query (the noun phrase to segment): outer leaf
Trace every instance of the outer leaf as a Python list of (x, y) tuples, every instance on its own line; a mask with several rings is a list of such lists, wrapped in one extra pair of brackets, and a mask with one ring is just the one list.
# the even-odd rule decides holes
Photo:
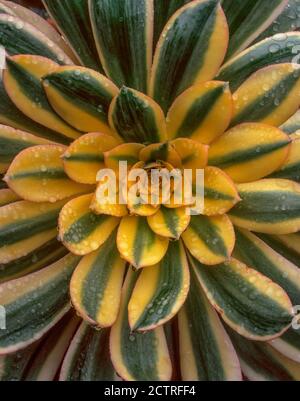
[(51, 23), (47, 21), (41, 16), (27, 7), (22, 6), (18, 3), (12, 2), (14, 1), (1, 0), (1, 4), (5, 5), (13, 14), (18, 17), (25, 22), (27, 22), (35, 27), (38, 31), (42, 32), (45, 36), (53, 42), (60, 48), (70, 57), (72, 61), (77, 62), (76, 57), (61, 35), (57, 31)]
[(99, 327), (108, 327), (112, 325), (117, 318), (120, 302), (120, 297), (125, 267), (125, 261), (120, 258), (116, 245), (116, 233), (113, 233), (103, 245), (96, 251), (91, 253), (83, 258), (77, 267), (72, 277), (70, 288), (72, 302), (77, 312), (83, 317), (85, 321)]
[(296, 51), (300, 45), (300, 32), (289, 32), (284, 34), (275, 34), (260, 42), (248, 48), (233, 58), (230, 59), (220, 70), (216, 78), (223, 81), (229, 81), (231, 90), (235, 91), (253, 73), (265, 67), (276, 64), (293, 62), (296, 56), (297, 58)]
[(8, 263), (27, 255), (52, 239), (56, 236), (57, 232), (56, 228), (57, 224), (57, 219), (64, 202), (58, 202), (54, 204), (46, 203), (40, 203), (38, 204), (26, 201), (21, 201), (6, 205), (0, 208), (0, 263)]
[(192, 216), (190, 224), (188, 228), (182, 235), (185, 245), (193, 256), (206, 265), (216, 265), (230, 258), (235, 242), (235, 236), (232, 224), (226, 215), (210, 217), (198, 215), (200, 216)]
[(280, 179), (266, 179), (252, 183), (240, 184), (238, 187), (239, 194), (242, 198), (241, 202), (234, 207), (230, 212), (230, 217), (234, 224), (240, 227), (259, 232), (273, 234), (286, 234), (298, 232), (300, 228), (300, 186), (292, 181)]
[(96, 250), (105, 242), (119, 222), (119, 219), (106, 215), (96, 215), (90, 210), (90, 206), (93, 195), (85, 195), (72, 200), (65, 205), (60, 214), (59, 219), (59, 232), (60, 238), (66, 247), (73, 253), (79, 255), (85, 255)]
[(62, 49), (43, 33), (30, 24), (18, 17), (4, 14), (0, 14), (0, 45), (4, 47), (7, 53), (12, 56), (23, 54), (40, 56), (48, 58), (59, 64), (73, 64), (72, 60), (64, 53)]
[(259, 122), (275, 126), (279, 126), (298, 110), (300, 102), (300, 67), (296, 64), (285, 63), (271, 66), (261, 69), (248, 78), (239, 88), (234, 94), (234, 114), (231, 126), (237, 125), (243, 122)]
[(39, 137), (27, 133), (23, 131), (17, 130), (11, 127), (0, 125), (0, 172), (4, 173), (7, 169), (14, 158), (18, 153), (27, 148), (32, 146), (49, 143), (49, 141)]
[(96, 184), (97, 180), (97, 174), (101, 168), (105, 168), (104, 158), (106, 152), (115, 148), (120, 143), (113, 136), (96, 132), (83, 135), (72, 143), (63, 155), (63, 162), (64, 170), (71, 179), (77, 182), (88, 184)]
[(164, 330), (160, 327), (146, 333), (131, 333), (128, 320), (127, 306), (138, 275), (130, 269), (128, 272), (122, 293), (121, 309), (120, 310), (118, 320), (112, 328), (110, 338), (110, 351), (113, 364), (117, 372), (123, 379), (131, 381), (136, 380), (156, 381), (163, 380), (170, 380), (172, 372), (172, 368)]
[(186, 299), (189, 289), (190, 276), (185, 251), (180, 241), (170, 243), (167, 253), (159, 265), (150, 266), (143, 269), (139, 277), (135, 286), (128, 305), (128, 313), (129, 323), (132, 331), (138, 330), (139, 331), (151, 330), (162, 325), (171, 319), (179, 311)]
[[(27, 254), (25, 254), (29, 251), (24, 250), (24, 257), (21, 253), (21, 256), (15, 260), (13, 260), (8, 263), (0, 263), (0, 283), (2, 283), (22, 277), (39, 270), (57, 261), (63, 257), (67, 254), (67, 249), (58, 242), (56, 238), (53, 238), (41, 245), (37, 247)], [(56, 234), (56, 230), (53, 230), (51, 234), (54, 237)], [(16, 250), (19, 245), (20, 244), (16, 243)]]
[(209, 303), (201, 288), (194, 274), (188, 298), (186, 303), (179, 313), (179, 340), (180, 354), (181, 374), (184, 381), (238, 381), (242, 379), (240, 367), (238, 358), (230, 340), (219, 319), (217, 314)]
[(75, 53), (76, 53), (82, 64), (99, 71), (103, 71), (99, 60), (97, 50), (94, 41), (92, 29), (89, 16), (88, 3), (86, 0), (77, 0), (76, 2), (68, 0), (43, 0), (44, 5), (51, 16), (55, 21), (60, 30), (69, 43)]
[(171, 16), (181, 7), (186, 4), (192, 0), (170, 0), (168, 1), (154, 0), (154, 51), (160, 35), (165, 25)]
[(35, 122), (28, 117), (19, 110), (11, 100), (8, 96), (4, 88), (1, 73), (0, 76), (0, 96), (1, 100), (0, 105), (0, 122), (5, 125), (6, 125), (32, 133), (40, 137), (55, 141), (60, 143), (67, 144), (69, 143), (71, 139), (61, 134), (43, 126)]
[(0, 192), (0, 207), (13, 203), (19, 200), (21, 200), (20, 199), (17, 194), (16, 194), (12, 191), (9, 189), (1, 189)]
[(69, 124), (79, 131), (88, 132), (94, 132), (111, 133), (108, 123), (108, 114), (109, 106), (114, 96), (118, 95), (118, 89), (110, 80), (93, 70), (81, 67), (60, 67), (52, 73), (43, 77), (43, 85), (49, 101), (54, 110)]
[(62, 156), (66, 150), (65, 146), (50, 144), (48, 145), (40, 145), (28, 148), (19, 153), (10, 166), (6, 174), (5, 179), (11, 189), (24, 199), (36, 202), (55, 202), (69, 197), (87, 192), (91, 190), (90, 186), (81, 184), (71, 181), (65, 172), (63, 166)]
[(145, 93), (147, 90), (152, 57), (153, 29), (153, 0), (89, 0), (90, 13), (95, 39), (102, 65), (107, 75), (119, 86), (125, 85)]
[(300, 129), (300, 110), (299, 110), (291, 117), (280, 127), (282, 130), (288, 134), (297, 134), (297, 133)]
[[(1, 285), (0, 302), (5, 308), (7, 329), (0, 332), (0, 353), (8, 353), (17, 351), (27, 346), (42, 337), (44, 333), (56, 324), (60, 319), (70, 308), (68, 293), (68, 286), (70, 278), (75, 266), (78, 262), (79, 258), (70, 254), (42, 271), (34, 273), (29, 276), (10, 282)], [(12, 285), (15, 290), (12, 292)]]
[(268, 29), (263, 32), (256, 40), (257, 41), (270, 36), (274, 33), (284, 33), (297, 30), (300, 26), (300, 21), (298, 13), (298, 0), (289, 0), (285, 8), (277, 18), (273, 22)]
[(291, 262), (299, 267), (300, 267), (300, 251), (299, 247), (300, 233), (285, 235), (275, 235), (257, 234), (262, 240), (278, 253)]
[(264, 341), (278, 337), (284, 333), (288, 328), (291, 322), (293, 316), (292, 311), (292, 305), (290, 300), (282, 288), (263, 275), (234, 259), (227, 263), (221, 264), (212, 268), (205, 266), (193, 259), (192, 263), (198, 278), (209, 300), (216, 309), (227, 324), (241, 335), (253, 340)]
[(230, 122), (232, 115), (232, 107), (233, 109), (232, 97), (227, 83), (216, 81), (209, 81), (209, 82), (198, 84), (191, 87), (176, 98), (169, 111), (167, 117), (167, 129), (169, 138), (180, 137), (188, 137), (205, 144), (209, 144), (226, 130)]
[(166, 253), (168, 248), (169, 242), (167, 238), (160, 237), (153, 232), (149, 226), (147, 221), (144, 217), (128, 216), (122, 219), (120, 226), (118, 230), (117, 243), (118, 249), (122, 257), (137, 268), (149, 266), (159, 263)]
[(246, 123), (237, 126), (227, 132), (219, 139), (214, 142), (209, 149), (209, 164), (220, 168), (236, 182), (248, 182), (257, 180), (266, 176), (281, 167), (285, 161), (289, 153), (291, 140), (287, 135), (277, 128), (262, 124)]
[(38, 341), (33, 344), (29, 346), (25, 349), (14, 353), (0, 356), (0, 381), (6, 382), (11, 381), (21, 381), (24, 376), (24, 373), (33, 355), (40, 343), (40, 341)]
[(27, 367), (23, 380), (28, 381), (54, 381), (61, 364), (61, 362), (67, 350), (73, 336), (79, 323), (79, 319), (75, 316), (73, 312), (69, 312), (64, 318), (60, 320), (56, 326), (43, 338), (39, 349), (33, 356)]
[(233, 2), (230, 0), (223, 0), (222, 3), (228, 22), (230, 31), (230, 41), (227, 58), (229, 58), (241, 51), (251, 44), (262, 32), (266, 30), (281, 13), (284, 9), (288, 2), (288, 0), (271, 0), (267, 2), (263, 0), (237, 0)]
[(110, 126), (127, 142), (151, 143), (162, 142), (166, 139), (166, 125), (163, 112), (159, 106), (149, 97), (142, 93), (123, 86), (118, 96), (114, 98), (109, 111), (109, 118)]
[(97, 331), (83, 322), (79, 328), (66, 354), (60, 373), (60, 381), (110, 381), (117, 380), (115, 372), (110, 359), (109, 348), (109, 331), (105, 330)]
[(292, 142), (290, 147), (290, 151), (287, 158), (283, 164), (280, 169), (272, 173), (270, 177), (273, 178), (279, 178), (288, 179), (300, 183), (300, 137), (295, 134), (291, 136)]
[(39, 123), (66, 136), (74, 139), (81, 134), (67, 124), (54, 113), (48, 101), (41, 84), (41, 78), (45, 75), (57, 70), (58, 65), (49, 59), (37, 56), (20, 55), (7, 59), (7, 68), (4, 70), (3, 77), (5, 89), (10, 98), (17, 107), (21, 111), (30, 118)]
[(8, 7), (8, 5), (4, 4), (1, 2), (0, 5), (0, 12), (1, 14), (5, 14), (9, 15), (16, 16), (16, 15), (13, 10)]
[(229, 333), (239, 357), (244, 375), (251, 381), (291, 381), (293, 380), (300, 381), (300, 369), (298, 364), (285, 357), (268, 345), (264, 343), (249, 341), (238, 335), (234, 331), (230, 330)]
[(293, 361), (297, 362), (299, 365), (300, 361), (300, 336), (299, 329), (295, 329), (291, 328), (279, 338), (270, 341), (270, 345), (275, 349), (281, 353), (279, 354), (281, 354)]
[(247, 231), (238, 229), (236, 232), (236, 246), (234, 256), (249, 266), (254, 268), (261, 273), (268, 277), (273, 281), (279, 284), (287, 293), (294, 305), (300, 305), (300, 271), (298, 267), (280, 255), (260, 239), (253, 234)]
[(223, 60), (227, 49), (228, 33), (228, 29), (226, 19), (222, 10), (217, 0), (198, 0), (189, 3), (177, 11), (168, 22), (163, 31), (160, 37), (155, 53), (151, 76), (150, 91), (151, 96), (160, 104), (165, 112), (166, 112), (177, 96), (189, 87), (197, 83), (210, 80), (215, 75)]
[[(300, 269), (283, 256), (278, 253), (269, 246), (272, 245), (272, 240), (268, 244), (249, 232), (242, 230), (236, 230), (237, 238), (235, 252), (235, 256), (250, 266), (251, 266), (277, 283), (286, 291), (294, 305), (300, 305)], [(300, 362), (300, 332), (291, 328), (279, 338), (272, 341), (271, 344), (282, 353), (295, 361)]]

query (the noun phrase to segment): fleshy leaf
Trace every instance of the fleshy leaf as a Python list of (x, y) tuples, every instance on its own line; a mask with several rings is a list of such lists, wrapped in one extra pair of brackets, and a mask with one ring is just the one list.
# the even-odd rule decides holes
[(44, 76), (42, 80), (44, 89), (51, 105), (58, 115), (70, 125), (79, 131), (88, 132), (98, 132), (110, 134), (112, 133), (108, 125), (108, 112), (110, 104), (114, 96), (118, 95), (118, 89), (111, 81), (104, 76), (90, 69), (82, 67), (61, 67), (51, 73)]
[(291, 64), (287, 63), (266, 67), (258, 71), (249, 77), (239, 88), (233, 95), (234, 105), (234, 115), (230, 126), (234, 126), (244, 122), (259, 122), (275, 126), (279, 126), (282, 124), (298, 110), (300, 103), (300, 68), (298, 64)]
[(291, 134), (297, 134), (300, 129), (300, 110), (297, 110), (297, 112), (285, 122), (284, 123), (280, 128), (285, 132), (290, 135)]
[(16, 155), (23, 150), (29, 147), (37, 145), (49, 143), (49, 141), (44, 139), (25, 132), (20, 130), (17, 130), (13, 128), (8, 126), (0, 125), (0, 172), (2, 173), (6, 172), (10, 164)]
[(95, 44), (90, 20), (88, 4), (88, 0), (78, 0), (75, 2), (72, 0), (43, 0), (44, 5), (51, 16), (55, 21), (58, 27), (65, 37), (75, 53), (76, 53), (82, 64), (94, 69), (98, 71), (102, 71), (102, 69)]
[(184, 169), (190, 169), (194, 171), (197, 169), (202, 169), (207, 166), (208, 154), (208, 146), (202, 144), (197, 141), (191, 139), (185, 138), (178, 138), (170, 142), (171, 144), (179, 155), (181, 159), (181, 164)]
[(35, 28), (34, 26), (26, 22), (22, 19), (18, 17), (4, 14), (0, 14), (0, 45), (4, 47), (8, 55), (12, 56), (19, 55), (32, 55), (45, 57), (59, 64), (73, 64), (72, 60), (65, 54), (61, 48), (43, 33)]
[(70, 143), (71, 139), (57, 132), (43, 126), (37, 123), (28, 117), (19, 110), (11, 100), (5, 91), (1, 74), (0, 75), (0, 96), (1, 100), (0, 105), (0, 123), (9, 126), (16, 128), (46, 139), (64, 144)]
[(289, 0), (288, 3), (284, 9), (268, 28), (268, 29), (264, 30), (255, 41), (259, 41), (265, 38), (270, 37), (274, 32), (279, 34), (297, 30), (300, 26), (300, 21), (298, 13), (298, 0)]
[(206, 265), (216, 265), (230, 258), (234, 246), (235, 240), (234, 228), (230, 220), (226, 215), (209, 217), (200, 215), (191, 217), (191, 222), (187, 230), (182, 235), (183, 241), (190, 252), (193, 256)]
[(296, 362), (300, 365), (300, 336), (299, 329), (291, 328), (280, 337), (276, 339), (270, 341), (270, 345), (279, 352), (283, 355), (291, 360)]
[(131, 169), (135, 164), (139, 162), (139, 155), (144, 146), (142, 144), (134, 143), (124, 143), (107, 152), (105, 152), (104, 156), (105, 166), (115, 171), (117, 178), (119, 175), (119, 162), (127, 162), (128, 169)]
[(255, 234), (260, 238), (266, 243), (274, 250), (288, 260), (299, 267), (300, 267), (300, 251), (299, 247), (300, 233), (284, 235), (277, 235)]
[(243, 373), (248, 380), (255, 381), (300, 381), (300, 365), (285, 357), (267, 344), (259, 342), (249, 341), (240, 336), (232, 330), (229, 330), (230, 336), (239, 357)]
[(230, 177), (218, 168), (209, 166), (204, 169), (204, 209), (203, 214), (210, 216), (221, 215), (229, 211), (234, 205), (240, 201), (240, 198), (238, 194), (237, 189)]
[(62, 156), (67, 148), (61, 145), (48, 144), (50, 145), (40, 145), (31, 147), (24, 150), (18, 154), (10, 166), (6, 174), (5, 179), (11, 189), (24, 199), (35, 202), (55, 202), (72, 196), (81, 194), (90, 191), (92, 186), (80, 184), (70, 180), (63, 168)]
[(217, 72), (223, 60), (227, 49), (228, 37), (228, 28), (226, 19), (218, 0), (198, 0), (189, 3), (177, 11), (168, 22), (161, 35), (155, 52), (154, 61), (151, 74), (150, 89), (150, 94), (161, 106), (166, 113), (176, 97), (191, 86), (212, 79)]
[(239, 184), (237, 188), (242, 201), (229, 211), (230, 217), (234, 224), (240, 227), (259, 232), (271, 234), (287, 234), (294, 233), (300, 230), (300, 185), (291, 181), (282, 179), (265, 179), (251, 183)]
[(130, 297), (138, 276), (139, 275), (130, 269), (127, 274), (126, 280), (122, 292), (121, 307), (117, 321), (111, 329), (110, 342), (110, 349), (111, 357), (114, 367), (119, 375), (124, 379), (128, 381), (151, 381), (170, 380), (172, 373), (172, 366), (163, 327), (159, 327), (146, 333), (132, 333), (128, 321), (128, 315), (127, 308)]
[(6, 92), (17, 108), (30, 118), (40, 124), (45, 126), (66, 136), (74, 139), (80, 135), (80, 133), (67, 124), (57, 115), (53, 111), (48, 101), (45, 93), (43, 89), (41, 79), (44, 75), (49, 74), (57, 69), (58, 65), (52, 61), (43, 57), (23, 55), (18, 55), (7, 59), (7, 67), (3, 73), (3, 79)]
[(110, 107), (109, 114), (109, 118), (110, 126), (127, 142), (151, 143), (162, 142), (166, 139), (166, 126), (164, 114), (158, 104), (149, 97), (140, 92), (123, 86), (120, 91), (119, 95), (115, 97)]
[(162, 325), (171, 319), (179, 310), (185, 301), (189, 290), (189, 284), (190, 280), (189, 273), (189, 269), (184, 248), (180, 241), (171, 242), (165, 256), (158, 265), (144, 267), (139, 276), (130, 299), (128, 307), (128, 313), (129, 323), (132, 331), (141, 331), (152, 330), (157, 327)]
[(280, 285), (287, 293), (294, 305), (300, 305), (300, 271), (298, 267), (280, 255), (260, 239), (253, 234), (245, 230), (236, 229), (236, 245), (234, 253), (235, 257), (258, 271), (268, 277), (273, 281)]
[(248, 78), (254, 73), (260, 69), (276, 64), (293, 62), (295, 58), (295, 49), (299, 48), (300, 44), (300, 32), (289, 32), (284, 34), (276, 34), (248, 48), (224, 64), (220, 70), (216, 78), (223, 81), (229, 81), (231, 90), (234, 91)]
[(7, 205), (0, 208), (0, 262), (5, 264), (25, 256), (54, 238), (57, 234), (57, 221), (59, 213), (65, 202), (63, 201), (52, 204), (48, 203), (36, 203), (25, 201), (19, 201)]
[(279, 178), (288, 179), (300, 183), (300, 137), (296, 134), (291, 136), (292, 144), (291, 142), (290, 151), (287, 158), (283, 164), (282, 164), (280, 169), (274, 172), (270, 176), (270, 178)]
[(15, 352), (31, 344), (40, 338), (52, 327), (58, 322), (63, 315), (67, 313), (70, 308), (69, 295), (68, 291), (69, 287), (69, 280), (74, 269), (79, 260), (76, 256), (69, 254), (59, 261), (40, 271), (19, 279), (1, 285), (0, 301), (6, 310), (6, 330), (0, 330), (0, 353), (6, 353)]
[(167, 22), (171, 17), (178, 9), (191, 1), (192, 0), (170, 0), (168, 1), (154, 0), (154, 47), (155, 47), (159, 39), (161, 33), (164, 27)]
[(291, 140), (288, 135), (276, 128), (264, 124), (252, 123), (246, 123), (237, 126), (228, 131), (212, 144), (209, 150), (209, 165), (216, 166), (223, 170), (227, 174), (237, 183), (255, 181), (266, 176), (280, 167), (286, 159), (289, 153)]
[(91, 20), (95, 39), (102, 65), (107, 75), (120, 87), (124, 85), (146, 93), (147, 91), (150, 70), (152, 59), (153, 25), (153, 0), (95, 0), (89, 2)]
[(98, 331), (83, 322), (80, 326), (76, 334), (73, 339), (64, 359), (59, 378), (60, 381), (111, 381), (118, 380), (110, 359), (109, 348), (109, 329)]
[(174, 239), (179, 239), (181, 235), (187, 228), (190, 222), (190, 216), (187, 212), (186, 207), (174, 208), (167, 208), (162, 206), (154, 215), (147, 217), (148, 223), (151, 229), (158, 235), (169, 238)]
[(167, 130), (169, 138), (182, 137), (187, 137), (205, 144), (209, 144), (226, 130), (231, 120), (233, 107), (232, 97), (227, 83), (216, 81), (211, 81), (192, 86), (176, 98), (167, 115)]
[(24, 374), (29, 363), (30, 363), (31, 359), (39, 345), (40, 345), (40, 341), (37, 341), (23, 350), (13, 353), (0, 356), (0, 382), (15, 381), (20, 381), (24, 378)]
[(20, 197), (11, 190), (9, 189), (1, 189), (0, 192), (0, 207), (5, 206), (11, 203), (13, 203), (20, 200)]
[(227, 54), (227, 58), (230, 58), (250, 45), (262, 32), (266, 30), (281, 13), (284, 9), (288, 2), (288, 0), (271, 0), (267, 2), (264, 0), (236, 0), (233, 2), (230, 0), (223, 0), (222, 3), (227, 19), (230, 31), (230, 39), (229, 48)]
[(93, 195), (84, 195), (68, 202), (60, 212), (59, 221), (59, 231), (60, 239), (71, 252), (78, 255), (85, 255), (98, 249), (107, 239), (119, 223), (119, 219), (106, 215), (96, 215), (90, 210), (90, 206)]
[(213, 268), (203, 265), (198, 261), (193, 259), (192, 264), (200, 283), (212, 305), (213, 305), (227, 324), (241, 335), (252, 340), (265, 341), (281, 336), (290, 326), (293, 316), (291, 301), (283, 289), (266, 277), (235, 259), (232, 258), (229, 262), (218, 265)]
[(60, 48), (70, 57), (73, 62), (78, 62), (77, 58), (69, 46), (64, 39), (53, 25), (41, 15), (38, 13), (33, 11), (34, 9), (29, 8), (21, 5), (21, 4), (10, 1), (5, 0), (1, 0), (1, 3), (6, 5), (14, 15), (19, 17), (22, 20), (34, 26), (37, 30), (41, 32), (49, 39), (53, 42)]
[(191, 286), (187, 300), (184, 306), (179, 313), (178, 321), (181, 374), (184, 381), (240, 381), (242, 377), (238, 358), (231, 342), (219, 319), (218, 315), (209, 303), (200, 286), (194, 274), (191, 282)]
[(47, 241), (47, 237), (43, 239), (43, 243), (39, 246), (37, 244), (35, 249), (28, 253), (24, 251), (24, 256), (20, 256), (20, 257), (7, 263), (0, 263), (0, 283), (2, 283), (22, 277), (42, 269), (57, 261), (65, 256), (68, 252), (66, 248), (61, 244), (57, 241), (56, 237), (57, 231), (52, 229), (52, 238)]
[(116, 147), (119, 143), (117, 139), (110, 135), (95, 132), (83, 135), (73, 142), (63, 155), (63, 160), (64, 170), (71, 179), (77, 182), (87, 184), (96, 184), (97, 173), (101, 169), (105, 168), (104, 159), (105, 152), (106, 152)]
[(61, 365), (62, 360), (67, 350), (73, 336), (80, 321), (78, 317), (74, 316), (74, 312), (71, 311), (59, 321), (57, 325), (52, 328), (43, 338), (37, 351), (33, 356), (30, 361), (25, 372), (24, 376), (21, 380), (34, 382), (41, 381), (54, 381), (57, 373)]
[(70, 290), (72, 303), (76, 310), (85, 321), (98, 327), (110, 327), (115, 321), (117, 317), (120, 303), (120, 297), (126, 262), (120, 258), (116, 245), (116, 235), (114, 232), (101, 247), (96, 251), (89, 254), (82, 259), (73, 274), (70, 286)]

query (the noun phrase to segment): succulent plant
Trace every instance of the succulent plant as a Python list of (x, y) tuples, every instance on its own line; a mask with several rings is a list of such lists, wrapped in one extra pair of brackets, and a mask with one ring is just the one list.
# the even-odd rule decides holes
[[(0, 0), (0, 44), (7, 57), (0, 83), (0, 166), (2, 177), (0, 195), (0, 311), (6, 327), (0, 329), (0, 380), (98, 380), (213, 380), (300, 380), (300, 340), (295, 307), (300, 304), (300, 141), (300, 68), (298, 64), (300, 1), (272, 0), (43, 0), (44, 5), (57, 30), (40, 16), (17, 4)], [(177, 201), (172, 191), (170, 203), (158, 196), (158, 203), (140, 202), (129, 195), (126, 202), (100, 202), (107, 184), (97, 176), (108, 169), (119, 175), (119, 162), (127, 162), (127, 174), (137, 168), (146, 173), (164, 170), (204, 170), (204, 209), (191, 215), (186, 213), (188, 204)]]

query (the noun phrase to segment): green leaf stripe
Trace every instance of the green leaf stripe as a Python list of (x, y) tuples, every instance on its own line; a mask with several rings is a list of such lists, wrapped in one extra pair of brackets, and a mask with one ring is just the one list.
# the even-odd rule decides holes
[(60, 376), (60, 381), (111, 381), (116, 380), (116, 375), (110, 359), (109, 346), (109, 330), (105, 329), (100, 330), (96, 330), (83, 322), (77, 332), (70, 346), (63, 363)]
[(52, 18), (53, 18), (82, 63), (86, 66), (102, 72), (103, 70), (99, 59), (98, 54), (94, 40), (89, 14), (88, 1), (86, 0), (78, 0), (75, 2), (72, 0), (44, 0), (43, 2)]

